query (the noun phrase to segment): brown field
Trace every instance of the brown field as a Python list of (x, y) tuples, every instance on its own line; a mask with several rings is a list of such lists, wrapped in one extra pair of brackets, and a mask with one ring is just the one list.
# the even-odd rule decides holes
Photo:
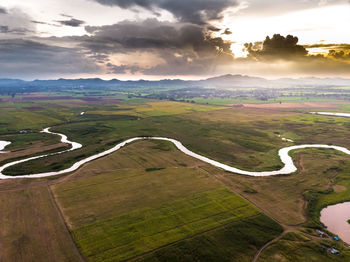
[[(0, 101), (5, 102), (17, 102), (38, 101), (45, 101), (66, 100), (78, 100), (86, 102), (104, 103), (117, 104), (121, 102), (123, 100), (119, 99), (115, 99), (98, 97), (92, 97), (86, 96), (82, 97), (76, 96), (47, 96), (40, 94), (27, 94), (20, 97), (10, 98), (12, 97), (1, 98)], [(32, 108), (30, 107), (29, 107), (28, 110), (34, 110), (29, 108)]]
[(33, 106), (29, 107), (24, 107), (24, 109), (32, 111), (35, 111), (45, 109), (43, 107), (39, 106)]
[(5, 262), (42, 261), (42, 262), (53, 261), (61, 262), (64, 261), (81, 261), (80, 256), (71, 239), (70, 235), (53, 202), (47, 187), (41, 186), (39, 187), (27, 187), (20, 189), (0, 191), (0, 261)]
[(237, 124), (249, 122), (254, 123), (258, 123), (262, 121), (276, 121), (279, 119), (286, 119), (290, 117), (297, 116), (301, 116), (300, 112), (296, 112), (284, 110), (280, 110), (271, 108), (265, 108), (243, 107), (238, 108), (230, 108), (218, 111), (211, 111), (203, 113), (201, 112), (196, 112), (186, 115), (182, 115), (181, 117), (190, 119), (193, 118), (197, 120), (205, 121), (218, 122), (223, 122), (233, 124)]
[(284, 103), (279, 103), (259, 104), (243, 104), (244, 107), (257, 108), (267, 109), (270, 108), (277, 109), (281, 109), (306, 108), (323, 108), (334, 109), (339, 108), (339, 104), (349, 104), (349, 102), (282, 102)]

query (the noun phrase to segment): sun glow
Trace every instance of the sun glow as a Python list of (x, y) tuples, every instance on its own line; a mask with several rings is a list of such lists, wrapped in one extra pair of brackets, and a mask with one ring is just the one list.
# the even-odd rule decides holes
[(234, 54), (235, 58), (240, 58), (247, 57), (248, 53), (248, 52), (244, 50), (244, 45), (240, 43), (233, 43), (230, 48)]
[(347, 34), (350, 21), (350, 5), (327, 6), (322, 6), (312, 9), (294, 12), (276, 16), (256, 17), (244, 15), (244, 10), (242, 10), (242, 15), (239, 11), (236, 15), (226, 16), (222, 22), (218, 27), (223, 28), (228, 28), (233, 33), (229, 35), (222, 35), (223, 39), (233, 41), (231, 48), (237, 57), (243, 57), (247, 55), (241, 50), (244, 43), (251, 42), (263, 41), (267, 35), (271, 36), (277, 33), (284, 35), (290, 34), (298, 36), (300, 44), (307, 44), (323, 42), (324, 43), (345, 43), (350, 42), (350, 34)]

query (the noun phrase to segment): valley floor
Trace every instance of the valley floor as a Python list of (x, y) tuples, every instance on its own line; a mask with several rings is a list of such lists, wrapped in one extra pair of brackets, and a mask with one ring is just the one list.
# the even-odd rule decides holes
[[(144, 140), (135, 142), (110, 155), (86, 164), (73, 173), (49, 178), (0, 180), (0, 261), (212, 261), (345, 261), (350, 260), (350, 250), (344, 243), (318, 237), (315, 229), (320, 228), (319, 211), (327, 205), (350, 200), (350, 161), (347, 155), (327, 149), (315, 149), (299, 150), (291, 153), (299, 171), (291, 175), (270, 177), (248, 177), (229, 173), (185, 155), (176, 149), (173, 144), (163, 141)], [(109, 148), (125, 138), (141, 135), (154, 135), (171, 137), (182, 141), (189, 149), (227, 164), (250, 170), (277, 170), (280, 164), (276, 151), (292, 142), (282, 141), (278, 135), (290, 138), (298, 144), (309, 143), (322, 143), (350, 147), (348, 119), (311, 115), (300, 109), (230, 108), (184, 105), (185, 111), (178, 103), (153, 101), (131, 106), (94, 105), (94, 113), (88, 113), (93, 106), (78, 102), (66, 101), (66, 108), (51, 114), (44, 126), (55, 124), (54, 129), (83, 144), (83, 148), (62, 155), (21, 164), (6, 171), (10, 174), (17, 175), (29, 170), (35, 172), (61, 169), (77, 160)], [(14, 141), (8, 148), (11, 153), (1, 155), (0, 164), (27, 156), (59, 149), (66, 146), (47, 134), (42, 137), (34, 131), (44, 127), (41, 121), (28, 124), (33, 132), (19, 134), (7, 127), (0, 126), (0, 139)], [(334, 247), (342, 252), (340, 257), (327, 253), (327, 247)], [(68, 108), (76, 108), (78, 104), (77, 116), (70, 116)], [(33, 113), (48, 115), (46, 110)], [(27, 118), (27, 114), (24, 109), (21, 114)], [(63, 118), (70, 118), (67, 123)]]

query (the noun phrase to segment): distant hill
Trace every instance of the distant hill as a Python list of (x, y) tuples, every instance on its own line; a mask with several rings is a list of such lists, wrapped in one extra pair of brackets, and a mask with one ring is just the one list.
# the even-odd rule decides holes
[(259, 77), (255, 77), (243, 75), (234, 75), (229, 74), (221, 76), (206, 79), (193, 81), (189, 81), (178, 79), (171, 80), (169, 79), (165, 79), (157, 81), (142, 80), (134, 81), (124, 81), (116, 79), (108, 80), (103, 80), (99, 78), (75, 79), (65, 79), (61, 78), (56, 80), (43, 80), (25, 81), (17, 79), (0, 79), (0, 91), (3, 93), (17, 91), (24, 91), (28, 92), (41, 91), (48, 91), (53, 89), (68, 88), (108, 88), (112, 87), (131, 88), (139, 87), (158, 88), (181, 88), (194, 87), (217, 88), (226, 88), (265, 87), (298, 87), (302, 86), (323, 87), (350, 86), (350, 79), (338, 78), (300, 78), (296, 79), (288, 78), (283, 78), (275, 80), (269, 80)]
[(214, 87), (240, 87), (263, 86), (267, 85), (269, 81), (263, 78), (258, 77), (254, 77), (243, 75), (234, 75), (229, 74), (221, 76), (206, 79), (206, 80), (199, 81), (201, 84), (206, 85), (211, 85)]

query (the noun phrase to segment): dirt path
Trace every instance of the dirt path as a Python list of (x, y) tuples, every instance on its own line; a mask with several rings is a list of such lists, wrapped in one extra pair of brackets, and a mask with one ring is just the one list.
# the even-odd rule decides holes
[(278, 241), (282, 238), (285, 233), (285, 230), (282, 234), (272, 240), (267, 243), (262, 247), (260, 249), (256, 254), (252, 261), (253, 262), (259, 261), (258, 260), (262, 252), (268, 247), (274, 243)]

